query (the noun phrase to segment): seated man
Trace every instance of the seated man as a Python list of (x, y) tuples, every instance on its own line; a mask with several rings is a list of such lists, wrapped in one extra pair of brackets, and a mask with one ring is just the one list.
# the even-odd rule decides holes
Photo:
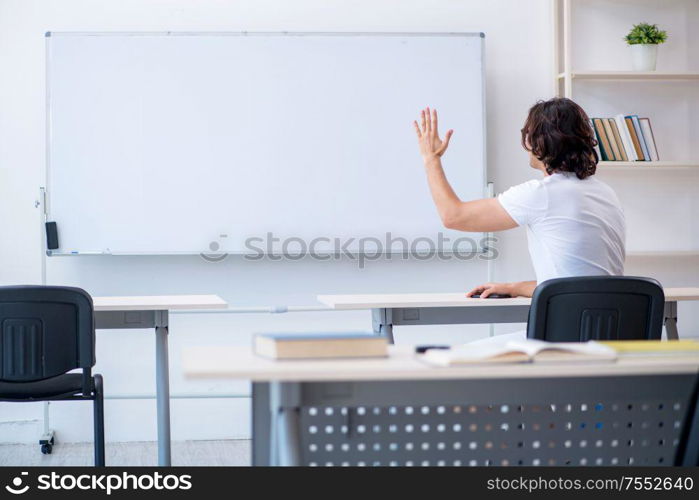
[(529, 154), (529, 165), (543, 174), (543, 178), (526, 182), (510, 188), (496, 198), (462, 201), (455, 193), (447, 180), (441, 164), (441, 157), (447, 149), (453, 131), (449, 130), (442, 141), (437, 131), (437, 112), (428, 108), (421, 112), (421, 124), (414, 122), (432, 196), (444, 225), (448, 228), (471, 232), (495, 232), (526, 225), (529, 251), (538, 280), (515, 283), (487, 283), (474, 288), (468, 295), (480, 294), (483, 299), (492, 294), (531, 297), (537, 284), (552, 278), (598, 275), (623, 275), (625, 252), (625, 219), (618, 199), (611, 187), (593, 177), (597, 167), (596, 139), (588, 117), (582, 108), (568, 98), (555, 98), (535, 104), (530, 110), (521, 133), (522, 145)]

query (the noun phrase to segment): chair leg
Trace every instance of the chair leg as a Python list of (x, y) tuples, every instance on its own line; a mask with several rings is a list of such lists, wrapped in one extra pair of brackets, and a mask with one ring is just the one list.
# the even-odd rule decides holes
[(103, 382), (102, 376), (99, 373), (94, 376), (94, 399), (93, 403), (94, 425), (94, 443), (95, 467), (105, 466), (105, 445), (104, 422)]

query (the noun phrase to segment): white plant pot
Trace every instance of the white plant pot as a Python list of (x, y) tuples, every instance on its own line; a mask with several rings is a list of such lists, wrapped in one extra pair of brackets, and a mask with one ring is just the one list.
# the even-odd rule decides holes
[(656, 67), (658, 44), (635, 44), (630, 46), (632, 59), (632, 66), (634, 71), (655, 71)]

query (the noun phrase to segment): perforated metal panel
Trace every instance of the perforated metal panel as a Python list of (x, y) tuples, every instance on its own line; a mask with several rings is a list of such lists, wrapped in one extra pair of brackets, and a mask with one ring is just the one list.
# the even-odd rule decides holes
[(593, 465), (655, 465), (672, 464), (677, 446), (684, 413), (683, 403), (676, 400), (628, 401), (605, 401), (591, 400), (586, 402), (542, 401), (536, 404), (520, 404), (476, 405), (317, 407), (303, 408), (301, 415), (302, 437), (302, 460), (305, 465), (334, 466), (374, 466)]
[[(279, 453), (285, 451), (283, 463), (317, 466), (555, 466), (671, 465), (680, 463), (692, 416), (696, 410), (697, 374), (667, 375), (451, 380), (326, 382), (253, 384), (253, 464), (260, 465), (279, 463)], [(271, 424), (281, 416), (285, 426), (283, 432)]]

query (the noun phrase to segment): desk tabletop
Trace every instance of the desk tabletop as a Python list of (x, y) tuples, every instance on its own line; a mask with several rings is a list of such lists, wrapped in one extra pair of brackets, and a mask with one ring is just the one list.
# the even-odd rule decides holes
[(694, 301), (699, 300), (699, 287), (682, 287), (678, 288), (666, 288), (664, 289), (666, 300), (671, 301)]
[(456, 292), (454, 293), (417, 293), (383, 294), (332, 295), (321, 295), (317, 296), (318, 301), (334, 309), (357, 309), (390, 308), (431, 307), (457, 307), (472, 306), (476, 307), (499, 306), (530, 305), (531, 298), (482, 299), (466, 297), (465, 292)]
[(98, 312), (102, 311), (163, 310), (210, 309), (224, 309), (229, 305), (222, 298), (216, 295), (166, 295), (162, 296), (131, 296), (93, 297), (94, 310)]
[[(453, 293), (416, 293), (382, 294), (327, 295), (318, 295), (317, 300), (333, 309), (342, 310), (348, 310), (382, 308), (440, 307), (459, 307), (516, 306), (527, 306), (531, 303), (531, 298), (483, 299), (466, 297), (466, 292), (455, 292)], [(667, 301), (680, 301), (699, 300), (699, 288), (689, 287), (687, 288), (668, 288), (664, 290)]]
[(311, 382), (318, 381), (469, 379), (540, 377), (562, 377), (699, 373), (699, 353), (677, 356), (630, 356), (619, 358), (616, 362), (566, 363), (485, 364), (456, 367), (437, 367), (429, 365), (417, 359), (412, 346), (389, 346), (390, 355), (386, 358), (275, 361), (256, 356), (250, 348), (238, 346), (199, 346), (183, 349), (183, 373), (189, 378), (224, 379), (242, 379), (260, 382), (281, 381)]

